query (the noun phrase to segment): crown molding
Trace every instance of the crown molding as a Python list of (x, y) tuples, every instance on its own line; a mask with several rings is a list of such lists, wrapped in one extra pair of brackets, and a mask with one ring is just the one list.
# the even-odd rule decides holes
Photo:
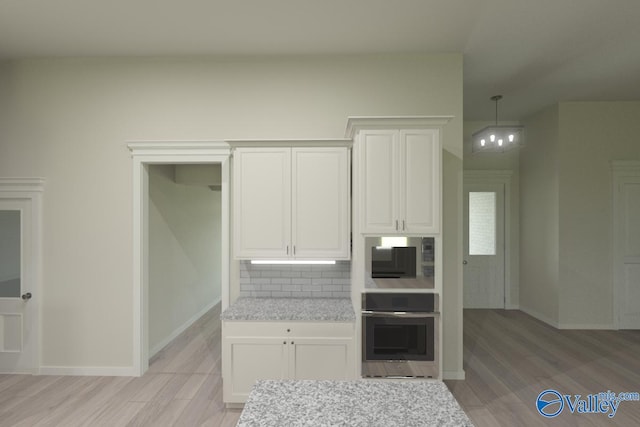
[(389, 129), (400, 128), (405, 129), (431, 127), (440, 127), (445, 125), (452, 120), (455, 116), (348, 116), (345, 135), (348, 138), (352, 139), (359, 130), (366, 129)]
[(0, 178), (0, 191), (7, 192), (43, 192), (45, 182), (44, 178), (35, 178), (13, 177), (9, 177), (7, 178)]
[(126, 144), (133, 157), (142, 156), (153, 156), (198, 155), (228, 155), (230, 152), (230, 147), (228, 143), (224, 141), (134, 141)]

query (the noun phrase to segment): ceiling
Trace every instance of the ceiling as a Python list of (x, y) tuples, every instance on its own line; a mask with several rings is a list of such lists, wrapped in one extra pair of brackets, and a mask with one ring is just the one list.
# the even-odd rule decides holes
[(0, 59), (44, 57), (95, 56), (228, 55), (305, 55), (436, 52), (462, 52), (464, 56), (464, 120), (490, 120), (494, 118), (494, 107), (490, 95), (501, 94), (500, 119), (518, 120), (559, 101), (582, 100), (640, 100), (640, 1), (633, 0), (175, 0), (0, 0)]

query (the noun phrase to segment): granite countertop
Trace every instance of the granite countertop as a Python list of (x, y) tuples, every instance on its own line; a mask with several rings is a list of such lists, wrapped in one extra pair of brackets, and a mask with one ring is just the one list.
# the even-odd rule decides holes
[(221, 320), (234, 321), (320, 321), (355, 322), (355, 313), (350, 299), (344, 298), (240, 298), (226, 309), (221, 315)]
[(304, 426), (395, 427), (453, 426), (474, 426), (459, 405), (444, 383), (439, 381), (391, 381), (369, 380), (339, 381), (319, 380), (260, 380), (255, 384), (238, 422), (237, 427)]

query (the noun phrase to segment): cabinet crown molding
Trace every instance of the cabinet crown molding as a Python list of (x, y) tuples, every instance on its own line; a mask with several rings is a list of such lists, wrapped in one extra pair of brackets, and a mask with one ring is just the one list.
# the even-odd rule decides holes
[(319, 138), (314, 139), (253, 139), (243, 140), (235, 139), (226, 141), (231, 148), (250, 147), (311, 147), (315, 148), (320, 147), (351, 147), (353, 143), (352, 139), (342, 138)]
[(439, 127), (445, 125), (455, 117), (453, 116), (348, 116), (345, 137), (352, 139), (359, 130), (366, 129), (405, 129), (431, 127)]

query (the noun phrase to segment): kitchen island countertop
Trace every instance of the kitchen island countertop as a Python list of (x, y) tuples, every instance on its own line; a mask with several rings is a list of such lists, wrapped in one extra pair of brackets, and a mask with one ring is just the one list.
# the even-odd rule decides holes
[(445, 427), (474, 426), (443, 382), (437, 381), (420, 381), (356, 380), (352, 381), (308, 380), (261, 380), (256, 383), (245, 406), (238, 423), (238, 427), (303, 426), (396, 427), (415, 427), (434, 426)]
[(221, 320), (230, 321), (323, 321), (346, 322), (355, 322), (355, 313), (350, 299), (344, 298), (240, 298), (226, 309), (221, 315)]

